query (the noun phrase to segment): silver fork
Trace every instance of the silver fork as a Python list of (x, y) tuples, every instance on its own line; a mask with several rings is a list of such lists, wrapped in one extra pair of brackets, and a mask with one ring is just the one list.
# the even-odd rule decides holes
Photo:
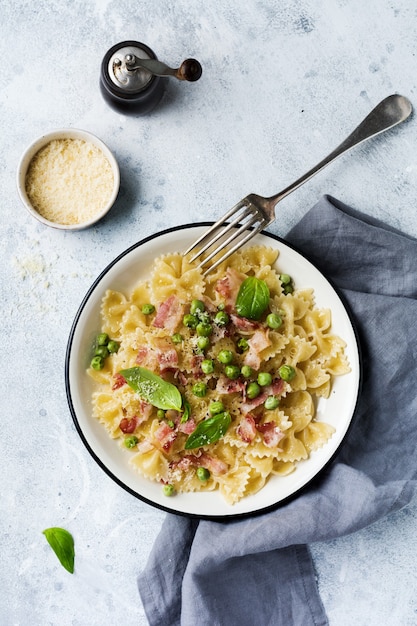
[(199, 267), (203, 267), (224, 250), (224, 254), (219, 257), (205, 270), (204, 275), (209, 273), (257, 234), (274, 221), (276, 217), (275, 212), (276, 205), (287, 196), (344, 153), (368, 139), (394, 127), (408, 118), (412, 111), (412, 106), (409, 100), (403, 96), (394, 94), (381, 101), (342, 143), (318, 164), (276, 195), (267, 198), (251, 193), (239, 202), (190, 246), (183, 254), (186, 255), (196, 248), (200, 248), (189, 261), (193, 262), (207, 252), (208, 254), (200, 262)]

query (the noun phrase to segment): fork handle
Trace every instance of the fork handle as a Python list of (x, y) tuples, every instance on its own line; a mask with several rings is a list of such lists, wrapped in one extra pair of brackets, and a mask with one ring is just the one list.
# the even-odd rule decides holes
[(277, 203), (309, 180), (316, 174), (344, 153), (363, 142), (389, 129), (406, 120), (410, 115), (412, 111), (412, 106), (408, 99), (400, 95), (394, 94), (381, 101), (355, 129), (347, 138), (326, 157), (315, 166), (287, 187), (277, 194), (267, 199), (268, 204), (274, 207)]

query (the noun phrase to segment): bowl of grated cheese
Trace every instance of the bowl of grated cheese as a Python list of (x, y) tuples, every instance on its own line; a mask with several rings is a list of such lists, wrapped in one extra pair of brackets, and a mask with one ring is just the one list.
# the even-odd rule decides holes
[(118, 164), (111, 151), (98, 137), (87, 131), (76, 129), (63, 129), (50, 132), (35, 140), (25, 151), (20, 160), (17, 173), (17, 186), (21, 200), (31, 215), (44, 224), (58, 229), (77, 230), (86, 228), (94, 224), (106, 215), (115, 202), (120, 186), (120, 174)]

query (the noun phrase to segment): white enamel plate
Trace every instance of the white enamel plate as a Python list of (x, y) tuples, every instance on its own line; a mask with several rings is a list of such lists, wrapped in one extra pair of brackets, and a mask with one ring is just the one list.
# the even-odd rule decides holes
[(82, 440), (90, 453), (108, 475), (131, 494), (152, 505), (170, 512), (203, 518), (229, 519), (261, 512), (281, 504), (300, 493), (332, 460), (343, 442), (353, 418), (359, 394), (361, 372), (358, 342), (349, 312), (334, 288), (318, 269), (303, 256), (279, 238), (266, 233), (258, 235), (250, 242), (279, 249), (279, 270), (292, 276), (297, 288), (314, 288), (316, 305), (320, 308), (329, 308), (332, 313), (332, 330), (344, 339), (347, 345), (346, 352), (352, 372), (335, 379), (330, 397), (318, 401), (316, 418), (334, 426), (335, 433), (327, 444), (298, 465), (293, 473), (284, 477), (273, 476), (260, 492), (229, 506), (218, 492), (179, 494), (172, 497), (164, 497), (160, 484), (144, 478), (129, 464), (129, 450), (122, 449), (116, 441), (111, 439), (102, 425), (92, 417), (91, 396), (96, 383), (86, 375), (93, 339), (100, 330), (100, 307), (102, 298), (107, 288), (129, 293), (137, 282), (146, 278), (155, 258), (163, 254), (185, 250), (207, 228), (207, 224), (187, 225), (165, 231), (139, 242), (120, 255), (100, 274), (85, 296), (74, 321), (68, 342), (65, 373), (67, 396), (73, 419)]

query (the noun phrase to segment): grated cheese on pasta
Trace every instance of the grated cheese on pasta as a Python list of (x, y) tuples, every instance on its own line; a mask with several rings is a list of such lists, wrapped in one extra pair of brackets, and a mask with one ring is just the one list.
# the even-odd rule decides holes
[(94, 218), (104, 207), (111, 197), (114, 181), (113, 173), (109, 161), (98, 147), (84, 140), (66, 138), (51, 141), (36, 153), (29, 166), (25, 183), (27, 196), (34, 207), (40, 215), (52, 222), (67, 225), (81, 224)]
[[(259, 491), (273, 475), (285, 477), (332, 437), (335, 427), (316, 419), (314, 398), (329, 398), (334, 378), (350, 371), (345, 351), (345, 341), (332, 332), (330, 310), (316, 308), (313, 289), (296, 289), (290, 294), (284, 293), (278, 269), (274, 267), (279, 252), (263, 246), (254, 246), (237, 252), (207, 277), (203, 277), (201, 269), (177, 252), (156, 258), (148, 280), (143, 280), (127, 295), (109, 289), (103, 296), (101, 309), (102, 325), (100, 330), (120, 342), (120, 351), (109, 357), (100, 371), (89, 368), (88, 373), (97, 383), (92, 399), (93, 415), (106, 429), (109, 435), (123, 444), (126, 432), (133, 432), (138, 443), (130, 449), (132, 466), (144, 477), (173, 486), (178, 493), (217, 490), (230, 505)], [(146, 405), (132, 389), (119, 378), (120, 371), (139, 364), (177, 385), (190, 409), (189, 418), (183, 423), (180, 414), (170, 410), (162, 418), (154, 406)], [(282, 324), (277, 328), (266, 328), (264, 322), (253, 323), (236, 315), (230, 289), (237, 289), (245, 277), (253, 274), (267, 283), (270, 291), (269, 311), (282, 315)], [(251, 380), (256, 380), (259, 372), (269, 372), (273, 379), (271, 385), (263, 387), (265, 396), (277, 394), (280, 398), (279, 404), (267, 409), (260, 393), (261, 402), (248, 399), (246, 392), (249, 379), (227, 380), (218, 357), (220, 350), (231, 350), (239, 368), (248, 363), (254, 348), (258, 350), (259, 364), (253, 368)], [(198, 353), (193, 330), (183, 325), (183, 314), (189, 313), (191, 300), (202, 298), (211, 316), (224, 304), (231, 316), (224, 333), (215, 328), (203, 355)], [(224, 436), (206, 445), (202, 436), (198, 449), (186, 450), (185, 445), (188, 435), (209, 416), (211, 402), (220, 402), (233, 419)], [(289, 382), (279, 378), (279, 372), (282, 365), (291, 366), (296, 374)], [(216, 364), (214, 371), (204, 372), (200, 365), (203, 358), (212, 359)], [(193, 384), (202, 381), (206, 383), (206, 394), (202, 397), (193, 393)], [(156, 317), (145, 315), (141, 306), (149, 301), (156, 306)], [(236, 349), (240, 336), (247, 338), (250, 349), (241, 353)], [(210, 470), (210, 478), (202, 482), (197, 475), (198, 466)], [(125, 420), (133, 420), (134, 430), (122, 431)], [(181, 343), (173, 342), (173, 332), (180, 332)], [(267, 341), (259, 343), (259, 332)]]

